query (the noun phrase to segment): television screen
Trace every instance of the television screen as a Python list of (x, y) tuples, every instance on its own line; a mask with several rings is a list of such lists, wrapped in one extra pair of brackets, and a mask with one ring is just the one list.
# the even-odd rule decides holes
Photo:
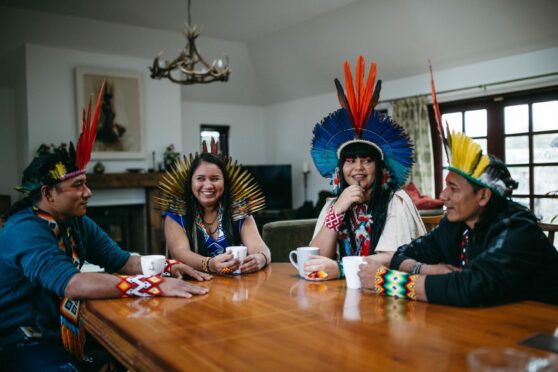
[(291, 164), (283, 164), (281, 165), (247, 165), (242, 167), (246, 169), (252, 174), (260, 186), (266, 198), (266, 210), (281, 209), (292, 209), (292, 187)]

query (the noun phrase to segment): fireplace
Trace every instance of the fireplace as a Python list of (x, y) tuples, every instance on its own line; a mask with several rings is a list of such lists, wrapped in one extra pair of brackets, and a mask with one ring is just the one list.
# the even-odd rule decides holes
[(148, 254), (147, 245), (147, 218), (144, 204), (137, 205), (101, 206), (88, 207), (87, 215), (94, 221), (123, 249), (132, 252), (136, 252), (142, 255)]
[(158, 207), (157, 199), (162, 195), (157, 187), (164, 173), (125, 173), (87, 174), (87, 182), (93, 193), (88, 209), (88, 215), (97, 223), (124, 249), (142, 254), (165, 254), (165, 246), (161, 213)]

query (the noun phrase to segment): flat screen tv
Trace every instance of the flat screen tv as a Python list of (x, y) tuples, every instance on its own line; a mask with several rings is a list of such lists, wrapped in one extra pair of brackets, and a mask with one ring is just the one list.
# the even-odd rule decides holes
[(279, 165), (246, 165), (242, 167), (247, 169), (254, 177), (260, 186), (266, 198), (266, 210), (283, 209), (292, 209), (292, 183), (291, 164), (281, 164)]

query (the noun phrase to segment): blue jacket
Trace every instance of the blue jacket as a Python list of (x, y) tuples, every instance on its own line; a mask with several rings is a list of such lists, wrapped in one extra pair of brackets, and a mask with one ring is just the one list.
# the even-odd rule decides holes
[[(71, 259), (59, 248), (57, 240), (52, 229), (45, 220), (35, 216), (31, 208), (26, 208), (11, 216), (0, 233), (0, 271), (1, 275), (0, 296), (0, 337), (12, 333), (21, 326), (32, 326), (48, 334), (59, 332), (59, 302), (69, 281), (78, 271)], [(69, 219), (59, 226), (69, 225), (80, 256), (80, 267), (84, 260), (102, 267), (108, 272), (116, 272), (125, 264), (129, 257), (129, 253), (119, 248), (97, 224), (87, 217)]]

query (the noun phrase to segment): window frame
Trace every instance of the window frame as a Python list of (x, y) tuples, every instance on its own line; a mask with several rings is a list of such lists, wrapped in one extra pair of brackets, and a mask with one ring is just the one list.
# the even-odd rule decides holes
[[(558, 134), (558, 127), (554, 130), (541, 131), (533, 132), (533, 115), (532, 104), (544, 101), (558, 100), (558, 85), (543, 88), (521, 91), (442, 103), (439, 104), (441, 115), (460, 111), (463, 116), (466, 111), (482, 109), (487, 109), (487, 145), (488, 153), (497, 157), (505, 162), (505, 137), (528, 136), (529, 150), (529, 162), (510, 165), (507, 167), (529, 167), (529, 194), (514, 194), (515, 197), (528, 198), (530, 209), (534, 210), (535, 199), (558, 198), (557, 194), (535, 194), (534, 176), (535, 166), (558, 166), (558, 162), (538, 163), (534, 162), (533, 136), (543, 134)], [(527, 104), (529, 112), (528, 119), (528, 132), (505, 134), (504, 125), (504, 107), (509, 106)], [(435, 169), (434, 170), (436, 195), (440, 194), (443, 188), (443, 159), (444, 155), (442, 150), (441, 141), (437, 129), (432, 104), (428, 108), (430, 121)]]

